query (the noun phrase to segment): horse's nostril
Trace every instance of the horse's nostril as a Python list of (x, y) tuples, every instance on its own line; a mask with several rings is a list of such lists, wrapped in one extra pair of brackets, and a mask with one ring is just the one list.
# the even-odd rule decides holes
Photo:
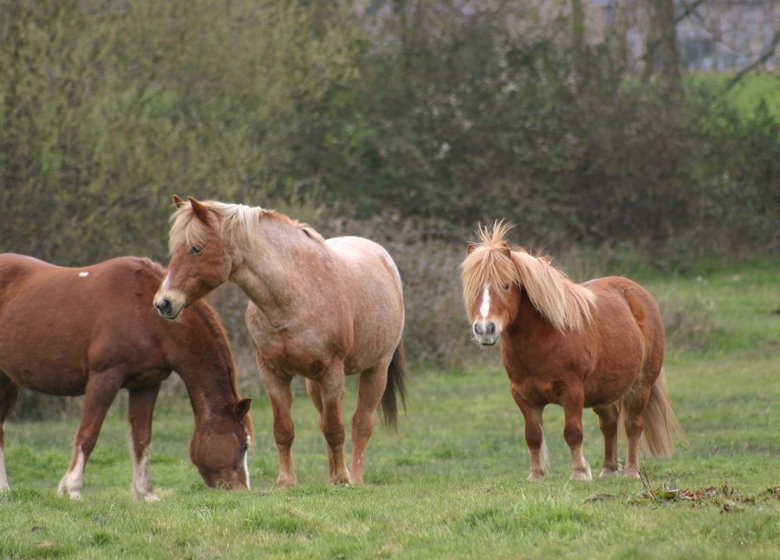
[(156, 305), (157, 309), (163, 312), (165, 312), (170, 311), (171, 307), (171, 303), (169, 299), (167, 298), (163, 298), (159, 300), (158, 300), (155, 305)]
[(489, 323), (488, 323), (485, 330), (486, 330), (486, 334), (492, 335), (495, 334), (496, 330), (495, 323), (491, 322)]
[(481, 323), (475, 323), (473, 328), (476, 335), (480, 335), (484, 334), (484, 330)]

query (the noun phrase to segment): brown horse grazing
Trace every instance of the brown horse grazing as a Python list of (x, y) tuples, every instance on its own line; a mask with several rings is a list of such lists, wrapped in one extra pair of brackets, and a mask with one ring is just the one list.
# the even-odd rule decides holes
[(582, 453), (582, 407), (593, 407), (606, 445), (601, 478), (618, 473), (617, 438), (619, 418), (624, 418), (628, 447), (624, 476), (639, 478), (638, 448), (641, 436), (649, 451), (656, 455), (668, 455), (673, 451), (672, 432), (682, 433), (668, 398), (663, 371), (664, 333), (658, 306), (650, 294), (636, 283), (621, 277), (598, 278), (580, 285), (575, 284), (542, 257), (534, 257), (521, 249), (511, 250), (505, 240), (509, 227), (498, 221), (491, 230), (479, 228), (480, 244), (469, 244), (467, 257), (461, 266), (464, 301), (475, 339), (482, 345), (492, 345), (501, 339), (501, 356), (510, 381), (512, 395), (524, 416), (526, 441), (531, 454), (530, 480), (543, 479), (547, 460), (542, 425), (542, 410), (549, 402), (562, 405), (565, 417), (564, 438), (570, 448), (572, 457), (572, 480), (592, 480), (591, 470)]
[(9, 489), (5, 468), (3, 422), (15, 404), (22, 387), (54, 395), (84, 395), (80, 426), (75, 437), (73, 458), (57, 493), (80, 499), (84, 468), (97, 440), (101, 424), (119, 389), (128, 389), (128, 419), (131, 431), (134, 468), (131, 491), (134, 498), (155, 501), (150, 475), (150, 445), (153, 410), (161, 383), (175, 369), (186, 385), (195, 417), (195, 428), (190, 447), (190, 457), (209, 487), (249, 488), (246, 454), (252, 431), (248, 399), (238, 398), (233, 356), (224, 331), (215, 313), (206, 302), (196, 305), (186, 319), (174, 323), (160, 319), (150, 302), (164, 274), (161, 266), (147, 259), (124, 257), (81, 268), (62, 268), (22, 255), (2, 254), (0, 258), (0, 491)]
[[(250, 297), (245, 319), (254, 342), (259, 373), (271, 402), (274, 415), (274, 436), (278, 447), (279, 465), (278, 486), (287, 487), (297, 483), (291, 452), (295, 431), (290, 414), (292, 396), (289, 384), (295, 375), (304, 376), (310, 397), (319, 413), (320, 427), (328, 446), (329, 482), (362, 484), (365, 450), (374, 427), (374, 412), (381, 400), (383, 417), (387, 426), (395, 428), (397, 413), (396, 392), (404, 399), (404, 375), (401, 337), (404, 321), (404, 308), (400, 274), (388, 253), (377, 244), (359, 237), (342, 237), (324, 240), (316, 231), (279, 213), (258, 208), (212, 201), (200, 202), (192, 198), (187, 203), (174, 196), (178, 209), (172, 217), (169, 269), (154, 300), (161, 315), (175, 319), (184, 308), (223, 282), (233, 281)], [(341, 414), (346, 375), (359, 374), (358, 403), (352, 422), (352, 458), (350, 472), (346, 467), (344, 453), (345, 432)]]

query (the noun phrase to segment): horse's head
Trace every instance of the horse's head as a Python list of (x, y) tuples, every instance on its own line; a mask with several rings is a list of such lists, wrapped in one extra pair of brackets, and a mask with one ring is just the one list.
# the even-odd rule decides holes
[(463, 287), (463, 294), (467, 315), (472, 324), (472, 332), (476, 341), (485, 346), (494, 345), (498, 340), (502, 332), (513, 320), (519, 306), (521, 294), (517, 270), (512, 260), (510, 247), (504, 242), (504, 236), (509, 227), (497, 222), (491, 234), (486, 228), (479, 231), (484, 243), (468, 245), (468, 255), (461, 266), (461, 275)]
[(197, 468), (207, 486), (216, 488), (237, 489), (248, 489), (250, 485), (247, 457), (247, 452), (251, 443), (252, 429), (251, 420), (248, 414), (251, 399), (241, 399), (226, 410), (224, 415), (210, 419), (197, 427), (190, 444), (190, 456), (193, 463)]
[(165, 276), (154, 298), (154, 304), (160, 315), (168, 319), (175, 319), (186, 306), (204, 296), (228, 279), (232, 266), (231, 256), (223, 240), (223, 235), (219, 216), (204, 204), (191, 197), (186, 202), (174, 195), (174, 199), (177, 209), (172, 218), (172, 225), (170, 235), (170, 249), (171, 255)]

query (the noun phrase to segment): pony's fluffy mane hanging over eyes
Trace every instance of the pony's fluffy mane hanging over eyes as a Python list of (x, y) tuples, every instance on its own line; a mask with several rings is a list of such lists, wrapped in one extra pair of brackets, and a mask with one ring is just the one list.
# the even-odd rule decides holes
[(481, 226), (477, 232), (480, 242), (476, 244), (461, 266), (464, 302), (468, 313), (486, 285), (494, 286), (494, 292), (503, 303), (507, 302), (500, 285), (515, 284), (522, 286), (535, 308), (559, 331), (579, 331), (592, 320), (591, 311), (596, 302), (596, 295), (585, 287), (574, 283), (562, 272), (551, 265), (549, 259), (543, 256), (533, 256), (521, 248), (510, 250), (506, 239), (513, 226), (506, 224), (502, 221), (496, 221), (491, 228)]
[[(256, 239), (255, 232), (259, 226), (260, 218), (268, 218), (300, 228), (305, 231), (308, 236), (324, 242), (323, 237), (310, 227), (273, 210), (239, 204), (224, 203), (219, 201), (208, 200), (198, 202), (203, 206), (208, 209), (215, 219), (215, 225), (219, 228), (221, 237), (232, 243), (246, 243), (250, 244)], [(209, 238), (208, 227), (195, 217), (191, 203), (184, 203), (170, 216), (171, 226), (169, 237), (169, 249), (171, 253), (175, 247), (182, 243), (189, 245), (203, 245)]]
[[(477, 244), (470, 244), (471, 249), (470, 253), (461, 265), (461, 276), (463, 288), (463, 299), (469, 316), (474, 302), (481, 294), (486, 285), (498, 286), (516, 284), (520, 282), (517, 270), (508, 255), (509, 247), (505, 240), (508, 233), (513, 227), (501, 221), (496, 221), (491, 230), (486, 226), (480, 226), (476, 232), (480, 240)], [(498, 289), (495, 293), (502, 303), (506, 303), (506, 295), (503, 290)], [(474, 320), (470, 315), (468, 320)]]

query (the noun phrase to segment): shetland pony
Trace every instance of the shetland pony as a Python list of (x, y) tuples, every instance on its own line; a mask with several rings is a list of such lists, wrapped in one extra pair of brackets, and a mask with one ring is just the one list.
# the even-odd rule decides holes
[[(174, 320), (186, 307), (225, 281), (236, 283), (250, 299), (246, 313), (246, 323), (254, 342), (258, 370), (274, 411), (273, 431), (278, 450), (279, 470), (277, 484), (284, 488), (297, 483), (291, 450), (295, 431), (290, 412), (292, 398), (290, 383), (295, 375), (305, 376), (308, 393), (319, 414), (319, 424), (327, 444), (330, 483), (363, 483), (364, 454), (374, 427), (374, 412), (380, 402), (386, 426), (395, 429), (397, 413), (396, 393), (404, 400), (404, 368), (401, 339), (404, 322), (404, 306), (400, 275), (389, 254), (377, 243), (358, 237), (341, 237), (325, 240), (313, 229), (276, 212), (256, 207), (173, 197), (178, 210), (173, 214), (170, 235), (171, 262), (154, 301), (161, 316)], [(357, 407), (352, 420), (352, 459), (349, 471), (345, 463), (342, 405), (346, 375), (359, 374)]]
[(74, 440), (72, 461), (58, 488), (58, 493), (76, 499), (81, 497), (83, 474), (105, 416), (119, 389), (127, 389), (129, 395), (127, 415), (131, 430), (133, 469), (131, 492), (134, 499), (156, 501), (151, 482), (150, 451), (153, 408), (162, 382), (174, 369), (186, 385), (195, 418), (195, 428), (190, 447), (191, 458), (208, 487), (249, 488), (246, 454), (252, 431), (248, 399), (238, 398), (233, 356), (224, 331), (211, 307), (204, 302), (195, 305), (186, 319), (173, 323), (160, 318), (150, 303), (163, 275), (162, 267), (148, 259), (124, 257), (85, 267), (63, 268), (30, 257), (4, 253), (0, 257), (0, 491), (9, 489), (5, 468), (3, 423), (15, 404), (21, 388), (56, 395), (84, 395), (80, 425)]
[(572, 452), (572, 480), (592, 480), (591, 469), (582, 452), (582, 407), (592, 407), (598, 416), (605, 447), (601, 478), (618, 474), (617, 439), (619, 419), (623, 419), (628, 445), (624, 477), (640, 478), (638, 454), (641, 439), (653, 455), (669, 455), (673, 450), (672, 432), (682, 433), (668, 397), (663, 371), (664, 333), (659, 308), (650, 294), (636, 282), (620, 277), (599, 278), (579, 285), (572, 282), (545, 258), (531, 255), (521, 249), (511, 250), (506, 241), (509, 226), (497, 221), (491, 229), (479, 228), (480, 243), (468, 244), (468, 254), (461, 266), (464, 302), (474, 337), (480, 344), (490, 346), (501, 340), (500, 353), (511, 384), (511, 393), (525, 420), (525, 436), (531, 459), (529, 480), (543, 479), (547, 465), (546, 448), (542, 427), (542, 409), (549, 403), (562, 405), (565, 417), (564, 439)]

